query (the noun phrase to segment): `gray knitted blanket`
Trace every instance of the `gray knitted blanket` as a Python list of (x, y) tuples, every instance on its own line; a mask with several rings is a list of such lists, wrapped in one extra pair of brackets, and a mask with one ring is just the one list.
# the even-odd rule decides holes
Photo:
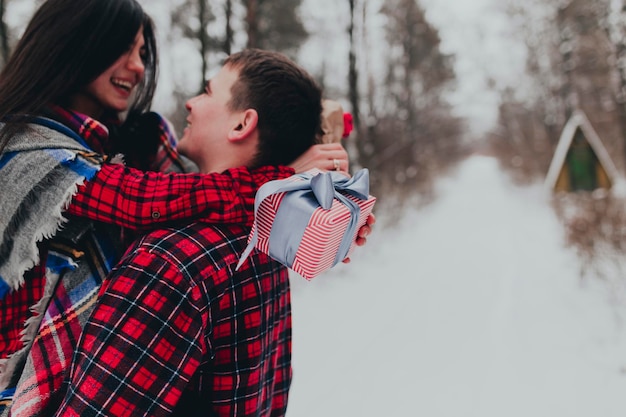
[[(102, 161), (98, 155), (90, 151), (75, 140), (53, 129), (39, 125), (29, 125), (29, 129), (13, 137), (0, 156), (0, 300), (9, 292), (17, 290), (24, 282), (24, 273), (39, 262), (38, 242), (51, 238), (62, 228), (65, 221), (62, 212), (68, 205), (78, 186), (90, 178), (99, 170)], [(7, 359), (0, 361), (0, 392), (10, 384), (9, 379), (24, 352), (19, 352)], [(35, 334), (47, 300), (42, 300), (35, 308), (39, 315), (37, 322), (27, 323), (24, 338), (26, 352)], [(49, 278), (46, 291), (50, 293), (56, 282)]]

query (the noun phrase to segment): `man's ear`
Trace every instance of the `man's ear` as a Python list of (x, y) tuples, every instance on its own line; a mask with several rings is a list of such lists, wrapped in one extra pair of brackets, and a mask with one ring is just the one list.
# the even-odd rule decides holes
[(252, 109), (248, 109), (240, 113), (240, 114), (237, 124), (229, 131), (228, 138), (231, 141), (240, 141), (245, 139), (248, 137), (256, 130), (258, 121), (258, 114), (256, 110)]

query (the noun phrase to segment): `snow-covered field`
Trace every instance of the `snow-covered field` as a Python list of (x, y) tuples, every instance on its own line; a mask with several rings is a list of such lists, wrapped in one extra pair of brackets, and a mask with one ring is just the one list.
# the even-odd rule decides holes
[(417, 416), (438, 417), (618, 417), (626, 414), (626, 306), (612, 304), (601, 281), (579, 277), (579, 263), (571, 249), (564, 248), (562, 230), (540, 185), (522, 188), (513, 186), (499, 170), (495, 160), (477, 155), (464, 162), (455, 174), (439, 182), (437, 200), (425, 208), (408, 214), (396, 228), (377, 227), (365, 247), (356, 249), (350, 265), (343, 265), (309, 282), (298, 276), (292, 277), (294, 328), (293, 354), (294, 376), (287, 417)]

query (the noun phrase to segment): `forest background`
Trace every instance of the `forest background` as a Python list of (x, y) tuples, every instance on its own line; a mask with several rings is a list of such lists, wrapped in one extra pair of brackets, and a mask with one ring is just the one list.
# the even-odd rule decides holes
[[(483, 76), (463, 110), (458, 107), (459, 77), (459, 58), (443, 44), (440, 30), (448, 15), (433, 12), (435, 0), (139, 0), (156, 22), (159, 39), (161, 71), (155, 109), (169, 118), (181, 133), (186, 115), (184, 102), (199, 91), (227, 54), (249, 46), (280, 51), (298, 61), (315, 76), (328, 98), (337, 99), (353, 116), (355, 130), (345, 142), (353, 170), (366, 166), (371, 172), (371, 192), (379, 198), (377, 211), (386, 213), (384, 219), (397, 219), (404, 208), (428, 203), (435, 198), (433, 182), (470, 154), (479, 153), (496, 157), (504, 171), (520, 184), (544, 180), (563, 127), (574, 111), (583, 109), (623, 175), (626, 167), (626, 0), (503, 0), (493, 3), (498, 18), (485, 21), (500, 36), (521, 47), (500, 51), (499, 59), (482, 62)], [(594, 192), (555, 196), (554, 205), (563, 222), (565, 233), (588, 267), (595, 267), (598, 257), (620, 259), (626, 246), (626, 206), (623, 197)], [(5, 61), (40, 0), (0, 0), (0, 65)], [(480, 106), (486, 96), (492, 97), (495, 112), (491, 120), (471, 120), (467, 106)], [(511, 78), (497, 77), (499, 64), (517, 65)], [(488, 48), (491, 38), (468, 39), (467, 48)], [(459, 1), (450, 3), (469, 9), (482, 2)]]

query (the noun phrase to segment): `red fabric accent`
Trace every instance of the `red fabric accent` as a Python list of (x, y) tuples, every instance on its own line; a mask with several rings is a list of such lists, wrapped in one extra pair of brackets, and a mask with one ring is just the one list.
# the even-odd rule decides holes
[(344, 124), (344, 129), (342, 137), (346, 138), (349, 136), (353, 129), (353, 116), (349, 113), (345, 112), (343, 116)]

